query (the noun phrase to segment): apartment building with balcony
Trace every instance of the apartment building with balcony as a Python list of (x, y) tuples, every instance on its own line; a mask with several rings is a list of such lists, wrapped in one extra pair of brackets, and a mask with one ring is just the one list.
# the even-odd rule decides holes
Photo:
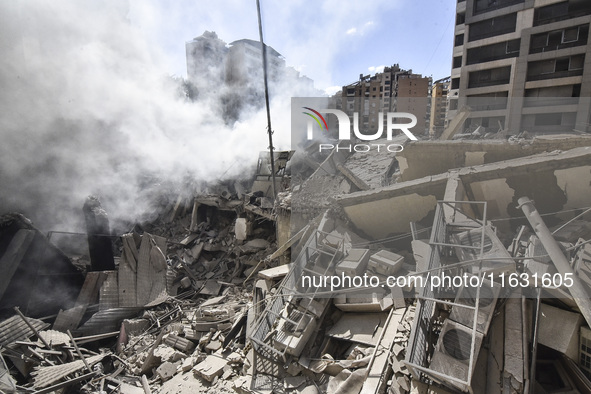
[(525, 131), (535, 134), (570, 132), (574, 131), (589, 132), (591, 108), (591, 47), (589, 43), (591, 16), (591, 0), (458, 0), (457, 8), (447, 122), (463, 107), (467, 105), (473, 110), (464, 125), (465, 132), (481, 127), (492, 133), (501, 129), (513, 135)]
[[(414, 114), (417, 118), (417, 124), (412, 130), (418, 134), (424, 134), (429, 129), (430, 105), (429, 97), (432, 79), (418, 74), (413, 74), (411, 70), (402, 70), (397, 63), (372, 76), (361, 74), (358, 81), (343, 87), (338, 100), (338, 107), (348, 114), (353, 123), (354, 112), (359, 114), (359, 127), (362, 132), (369, 133), (378, 129), (380, 119), (385, 129), (387, 120), (386, 112), (408, 112)], [(383, 114), (381, 119), (379, 113)]]

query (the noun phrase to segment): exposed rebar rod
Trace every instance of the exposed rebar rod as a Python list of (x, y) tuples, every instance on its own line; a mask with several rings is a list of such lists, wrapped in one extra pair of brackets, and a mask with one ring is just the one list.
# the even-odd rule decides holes
[(258, 18), (259, 32), (262, 54), (264, 84), (265, 100), (267, 116), (267, 123), (269, 142), (269, 146), (272, 177), (272, 186), (273, 198), (276, 199), (276, 182), (275, 175), (274, 150), (272, 138), (273, 130), (272, 132), (268, 88), (267, 56), (266, 45), (265, 47), (263, 36), (261, 15), (260, 6), (260, 1), (256, 0)]

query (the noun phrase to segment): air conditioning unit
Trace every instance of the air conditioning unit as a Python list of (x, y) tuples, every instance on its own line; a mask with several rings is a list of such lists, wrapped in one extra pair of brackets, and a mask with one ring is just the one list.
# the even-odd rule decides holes
[[(487, 332), (494, 313), (497, 301), (501, 288), (499, 284), (495, 286), (489, 281), (485, 280), (480, 288), (479, 301), (477, 316), (477, 331), (485, 335)], [(458, 292), (455, 301), (458, 305), (453, 307), (449, 319), (466, 326), (472, 329), (474, 321), (474, 310), (460, 306), (465, 305), (471, 307), (475, 307), (476, 303), (478, 288), (474, 287), (461, 287)]]
[(276, 335), (274, 341), (275, 348), (293, 356), (298, 357), (316, 329), (317, 324), (315, 318), (311, 315), (303, 312), (297, 309), (293, 309), (289, 314), (284, 308), (279, 319)]
[(362, 275), (366, 268), (369, 260), (369, 249), (351, 249), (346, 257), (337, 266), (335, 271), (337, 275), (343, 275), (351, 277)]
[(472, 339), (473, 331), (468, 327), (448, 319), (444, 323), (430, 364), (429, 369), (450, 377), (464, 381), (467, 384), (462, 384), (458, 382), (448, 379), (433, 377), (443, 384), (452, 387), (461, 391), (465, 391), (470, 387), (470, 382), (468, 382), (470, 362), (472, 359), (472, 372), (474, 370), (483, 338), (483, 334), (476, 331), (475, 336), (474, 351), (471, 355)]
[[(490, 226), (484, 227), (485, 234), (484, 239), (482, 269), (487, 272), (509, 272), (515, 270), (515, 264), (511, 256)], [(460, 261), (474, 260), (472, 267), (472, 273), (479, 273), (479, 262), (475, 260), (480, 258), (480, 248), (482, 241), (482, 228), (480, 227), (453, 234), (451, 235), (452, 243), (459, 245), (454, 248), (457, 256)]]
[(372, 255), (369, 259), (368, 268), (377, 274), (387, 275), (393, 275), (401, 268), (404, 261), (404, 257), (395, 253), (390, 252), (385, 250), (382, 250)]

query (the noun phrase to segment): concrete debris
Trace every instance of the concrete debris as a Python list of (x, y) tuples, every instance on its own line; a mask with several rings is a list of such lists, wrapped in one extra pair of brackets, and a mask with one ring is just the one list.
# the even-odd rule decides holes
[[(525, 393), (530, 392), (589, 392), (591, 372), (590, 292), (591, 288), (591, 194), (585, 186), (591, 184), (591, 139), (580, 137), (574, 139), (421, 141), (409, 144), (404, 153), (385, 157), (363, 152), (332, 151), (328, 156), (310, 154), (290, 164), (304, 175), (290, 180), (286, 165), (294, 152), (282, 152), (277, 199), (273, 199), (266, 153), (261, 155), (254, 185), (234, 180), (210, 186), (201, 194), (174, 193), (151, 222), (134, 225), (128, 233), (104, 239), (98, 228), (107, 229), (106, 214), (93, 198), (88, 202), (90, 256), (60, 251), (19, 214), (0, 216), (0, 262), (6, 274), (0, 281), (1, 391), (161, 393), (189, 392), (288, 393), (388, 393), (445, 394), (453, 392)], [(47, 289), (65, 287), (61, 296), (31, 294), (40, 288), (22, 272), (39, 269), (38, 257), (57, 269), (40, 272)], [(421, 148), (433, 153), (433, 160), (415, 160)], [(459, 126), (452, 124), (445, 135), (451, 139)], [(46, 257), (39, 254), (41, 249), (51, 250)]]

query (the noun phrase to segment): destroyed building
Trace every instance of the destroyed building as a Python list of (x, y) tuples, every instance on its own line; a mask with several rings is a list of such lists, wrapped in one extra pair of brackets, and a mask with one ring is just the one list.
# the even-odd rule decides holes
[[(228, 44), (217, 36), (215, 32), (206, 31), (201, 35), (185, 43), (188, 81), (195, 86), (198, 96), (202, 98), (215, 98), (220, 101), (223, 118), (230, 124), (239, 119), (243, 111), (255, 109), (261, 109), (264, 105), (264, 90), (261, 64), (262, 48), (260, 41), (248, 39), (239, 39)], [(291, 66), (287, 66), (284, 58), (279, 52), (269, 45), (265, 45), (270, 88), (272, 93), (283, 90), (287, 87), (291, 90), (300, 94), (310, 95), (315, 93), (313, 80), (302, 74)]]
[[(568, 135), (531, 139), (431, 141), (404, 143), (406, 149), (398, 155), (334, 151), (320, 163), (289, 152), (277, 152), (278, 197), (273, 199), (267, 152), (260, 155), (253, 183), (238, 181), (211, 186), (209, 194), (182, 195), (162, 209), (158, 220), (136, 225), (129, 233), (112, 236), (115, 270), (91, 270), (91, 254), (82, 259), (66, 255), (44, 238), (21, 215), (4, 216), (2, 261), (20, 261), (14, 275), (5, 279), (7, 290), (18, 288), (19, 300), (2, 298), (6, 319), (0, 322), (2, 346), (3, 392), (79, 392), (164, 393), (181, 392), (298, 393), (526, 393), (589, 392), (591, 372), (588, 347), (591, 312), (588, 295), (591, 279), (590, 223), (591, 137)], [(71, 288), (58, 299), (28, 283), (38, 283), (18, 271), (26, 265), (26, 271), (53, 276), (53, 288)], [(34, 248), (50, 249), (55, 273), (36, 269), (30, 255)], [(418, 151), (430, 152), (430, 161), (416, 161)], [(364, 276), (377, 282), (355, 283)], [(476, 279), (481, 286), (469, 286)]]
[[(10, 213), (0, 216), (0, 259), (3, 274), (0, 283), (0, 393), (28, 393), (286, 393), (441, 394), (454, 393), (591, 393), (591, 136), (584, 134), (537, 135), (489, 131), (464, 133), (463, 122), (478, 117), (480, 109), (460, 108), (437, 140), (410, 141), (404, 134), (370, 140), (377, 146), (396, 145), (404, 148), (396, 151), (358, 150), (333, 139), (328, 126), (321, 142), (310, 141), (289, 151), (260, 152), (252, 180), (227, 179), (198, 188), (187, 187), (162, 200), (151, 219), (132, 223), (123, 231), (114, 232), (109, 226), (108, 207), (92, 196), (79, 206), (88, 228), (85, 233), (52, 230), (46, 237), (21, 214)], [(471, 94), (504, 99), (486, 83), (506, 81), (508, 63), (515, 64), (515, 31), (505, 31), (507, 22), (539, 24), (529, 34), (546, 33), (544, 25), (576, 17), (582, 25), (590, 10), (580, 1), (478, 1), (458, 1), (457, 43), (455, 65), (482, 53), (472, 41), (494, 39), (486, 44), (507, 50), (494, 72), (480, 65), (452, 73), (450, 94), (476, 80)], [(199, 75), (248, 83), (238, 69), (212, 67), (234, 52), (235, 60), (260, 55), (260, 46), (249, 40), (238, 40), (229, 48), (212, 32), (187, 44), (187, 53), (209, 53), (213, 63), (195, 62), (190, 78)], [(424, 80), (417, 90), (427, 90), (428, 80), (406, 73), (398, 77), (364, 78), (351, 89), (364, 100), (392, 110), (392, 80), (409, 87), (413, 79)], [(578, 68), (583, 28), (575, 32), (560, 25), (575, 67), (567, 85), (588, 87)], [(369, 111), (360, 124), (373, 129), (378, 120)], [(334, 149), (323, 152), (318, 145), (329, 140)], [(526, 81), (537, 95), (540, 81)], [(350, 91), (345, 88), (341, 98), (349, 106)], [(276, 66), (283, 66), (279, 53), (272, 52)], [(532, 61), (554, 56), (536, 53)], [(465, 48), (462, 34), (469, 29)]]

